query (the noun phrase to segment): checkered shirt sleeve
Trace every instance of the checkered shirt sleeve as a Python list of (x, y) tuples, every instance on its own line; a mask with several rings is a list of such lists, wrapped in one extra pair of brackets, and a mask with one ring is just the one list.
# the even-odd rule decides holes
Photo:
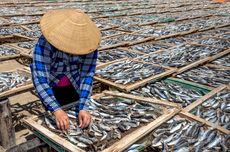
[(50, 70), (51, 60), (52, 62), (51, 57), (53, 46), (52, 46), (47, 42), (43, 36), (41, 36), (36, 44), (33, 56), (33, 61), (31, 71), (32, 69), (32, 77), (35, 88), (38, 93), (40, 98), (43, 103), (47, 108), (49, 111), (53, 112), (61, 108), (60, 107), (60, 106), (56, 99), (52, 90), (52, 87), (48, 84), (50, 84), (49, 76)]
[(89, 106), (91, 93), (93, 84), (93, 79), (95, 72), (96, 68), (96, 64), (98, 53), (97, 49), (96, 51), (93, 52), (89, 54), (82, 56), (82, 61), (80, 67), (80, 95), (79, 110), (88, 110)]

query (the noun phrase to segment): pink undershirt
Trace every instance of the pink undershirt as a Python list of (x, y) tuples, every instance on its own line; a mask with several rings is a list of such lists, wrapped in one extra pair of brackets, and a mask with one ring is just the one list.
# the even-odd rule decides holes
[(65, 74), (59, 81), (57, 85), (57, 87), (63, 87), (71, 85), (71, 83), (67, 76)]

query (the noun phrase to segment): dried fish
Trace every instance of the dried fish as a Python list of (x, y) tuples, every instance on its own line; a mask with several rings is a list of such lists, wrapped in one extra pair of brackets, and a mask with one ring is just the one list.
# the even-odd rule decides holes
[(213, 61), (211, 63), (218, 65), (226, 66), (230, 67), (230, 61), (229, 63), (230, 59), (230, 55), (227, 55), (223, 57)]
[(15, 87), (19, 84), (22, 84), (30, 80), (30, 77), (29, 77), (25, 75), (23, 75), (18, 72), (1, 72), (0, 75), (0, 92), (2, 92), (6, 91)]
[[(220, 92), (208, 99), (204, 102), (197, 108), (195, 108), (192, 112), (199, 116), (200, 117), (205, 119), (206, 120), (224, 127), (226, 127), (226, 129), (230, 129), (229, 125), (230, 125), (230, 95), (229, 91), (225, 90)], [(229, 128), (227, 128), (228, 126)]]
[(202, 67), (195, 68), (186, 72), (182, 73), (176, 76), (179, 78), (190, 81), (200, 83), (205, 85), (214, 86), (212, 87), (217, 87), (222, 84), (229, 84), (230, 80), (230, 70), (226, 70), (219, 68), (213, 68), (205, 66), (200, 66)]
[(144, 53), (148, 54), (152, 52), (154, 52), (161, 49), (166, 49), (170, 47), (168, 46), (163, 44), (153, 43), (142, 43), (140, 44), (134, 45), (130, 47), (132, 50), (136, 50), (141, 52)]
[(19, 51), (13, 48), (1, 45), (0, 46), (0, 58), (2, 56), (6, 56), (18, 54), (21, 53)]
[(21, 33), (26, 31), (22, 28), (20, 27), (1, 27), (0, 30), (0, 35), (5, 35), (3, 36), (8, 35)]
[(104, 30), (106, 31), (101, 31), (102, 37), (108, 36), (112, 36), (113, 35), (123, 33), (121, 31), (115, 30)]
[(114, 61), (114, 60), (123, 58), (127, 57), (130, 58), (134, 58), (139, 56), (140, 55), (134, 52), (129, 51), (125, 49), (119, 48), (115, 49), (114, 49), (107, 51), (103, 51), (99, 52), (98, 59), (100, 62), (105, 63), (110, 61)]
[(157, 37), (165, 35), (168, 35), (172, 32), (165, 30), (160, 29), (152, 28), (153, 27), (142, 30), (139, 32), (136, 33), (139, 34), (149, 36)]
[(201, 38), (209, 36), (210, 35), (205, 32), (197, 32), (195, 33), (189, 34), (184, 36), (184, 38), (191, 40), (197, 39), (201, 39)]
[(9, 22), (14, 23), (20, 24), (25, 23), (31, 22), (34, 21), (38, 21), (40, 18), (40, 16), (32, 16), (34, 17), (30, 16), (16, 16), (8, 18)]
[(197, 43), (205, 45), (209, 45), (215, 47), (226, 48), (230, 48), (230, 41), (225, 39), (215, 38), (209, 38), (205, 39), (197, 41)]
[(167, 66), (174, 67), (182, 67), (206, 57), (216, 54), (222, 51), (224, 49), (218, 48), (214, 48), (210, 47), (193, 45), (187, 44), (182, 44), (184, 45), (179, 45), (179, 46), (167, 49), (159, 53), (153, 53), (148, 56), (144, 57), (140, 57), (146, 62), (150, 62), (160, 64)]
[(30, 49), (34, 48), (35, 44), (35, 42), (31, 41), (27, 42), (23, 42), (17, 43), (18, 46), (22, 48), (29, 49)]
[(31, 29), (31, 31), (40, 31), (40, 29), (39, 24), (29, 24), (24, 26), (28, 27), (27, 28)]
[(114, 81), (114, 83), (125, 84), (134, 83), (137, 81), (139, 81), (154, 75), (156, 75), (164, 72), (165, 70), (164, 68), (150, 64), (143, 63), (134, 61), (130, 61), (129, 60), (120, 62), (117, 63), (111, 64), (107, 66), (106, 67), (96, 71), (96, 76), (97, 76)]
[(35, 38), (33, 37), (37, 38), (41, 36), (42, 35), (41, 31), (27, 31), (20, 34), (25, 36)]
[[(75, 116), (74, 118), (70, 117), (70, 122), (71, 120), (70, 127), (71, 129), (67, 131), (63, 134), (58, 130), (54, 120), (51, 115), (45, 117), (45, 120), (43, 124), (47, 126), (47, 128), (53, 131), (56, 129), (55, 133), (56, 133), (64, 137), (74, 144), (88, 151), (99, 151), (105, 149), (110, 143), (105, 141), (107, 141), (120, 139), (123, 135), (122, 133), (135, 128), (144, 123), (142, 120), (143, 118), (149, 122), (154, 120), (162, 114), (162, 109), (160, 106), (149, 103), (139, 102), (130, 99), (120, 98), (109, 98), (103, 97), (97, 100), (91, 99), (89, 112), (91, 113), (92, 117), (92, 123), (88, 128), (83, 130), (78, 127), (78, 121)], [(66, 111), (69, 115), (75, 115), (75, 111), (72, 111), (76, 108), (71, 108)], [(82, 143), (79, 145), (77, 144)]]
[(172, 102), (178, 103), (182, 105), (182, 107), (185, 107), (189, 105), (196, 100), (201, 97), (206, 93), (202, 91), (197, 91), (190, 89), (185, 88), (175, 83), (169, 83), (166, 81), (162, 81), (164, 80), (153, 83), (151, 83), (145, 86), (132, 91), (131, 93), (136, 95), (148, 97), (154, 97), (159, 99), (166, 100)]
[(147, 37), (140, 35), (127, 34), (125, 35), (124, 33), (123, 35), (115, 37), (113, 37), (121, 42), (131, 42), (141, 40)]
[(120, 42), (112, 38), (107, 38), (109, 39), (102, 39), (100, 45), (102, 47), (106, 47), (112, 45), (118, 44)]
[(160, 41), (160, 42), (165, 43), (167, 43), (177, 45), (183, 44), (187, 42), (186, 40), (181, 37), (174, 37), (172, 38), (168, 38)]
[[(225, 135), (222, 134), (216, 130), (215, 129), (206, 127), (201, 124), (197, 122), (193, 122), (182, 119), (174, 118), (173, 119), (167, 122), (162, 125), (152, 133), (153, 135), (152, 148), (157, 151), (159, 150), (163, 151), (167, 146), (168, 151), (179, 151), (183, 152), (196, 151), (215, 151), (216, 147), (217, 148), (221, 151), (225, 151), (221, 147), (221, 143), (223, 146), (227, 146), (227, 142), (225, 140)], [(178, 130), (176, 131), (171, 131), (173, 130)]]

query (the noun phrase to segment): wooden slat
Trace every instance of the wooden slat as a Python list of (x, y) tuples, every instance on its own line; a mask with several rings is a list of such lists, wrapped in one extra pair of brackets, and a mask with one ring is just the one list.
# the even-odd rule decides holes
[(226, 66), (219, 65), (215, 64), (206, 64), (205, 66), (212, 68), (214, 68), (226, 70), (230, 70), (230, 67)]
[(226, 55), (229, 53), (230, 53), (230, 49), (226, 50), (215, 55), (211, 56), (205, 58), (195, 62), (184, 67), (180, 68), (174, 76), (181, 73), (186, 71), (194, 67), (196, 67), (206, 62), (210, 62), (216, 59)]
[(134, 95), (122, 93), (109, 91), (104, 91), (102, 92), (106, 95), (110, 95), (118, 97), (121, 97), (130, 99), (134, 99), (135, 100), (148, 102), (160, 105), (169, 106), (173, 107), (180, 108), (180, 105), (176, 103), (170, 102), (165, 101), (151, 98), (142, 97)]
[(226, 85), (223, 85), (219, 86), (220, 87), (214, 89), (210, 92), (208, 93), (204, 96), (200, 98), (194, 102), (192, 103), (181, 111), (185, 112), (189, 112), (193, 109), (201, 104), (208, 99), (216, 94), (216, 93), (221, 91), (226, 88)]
[(21, 56), (20, 54), (15, 54), (13, 55), (1, 56), (0, 58), (0, 62), (1, 61), (9, 60), (17, 58)]
[(224, 56), (230, 53), (230, 49), (228, 49), (215, 55), (211, 56), (211, 58), (209, 58), (209, 62), (210, 62)]
[(199, 117), (187, 112), (180, 112), (179, 115), (181, 115), (197, 121), (203, 124), (205, 124), (213, 128), (218, 130), (223, 133), (229, 135), (230, 133), (230, 131), (218, 125), (212, 123)]
[(122, 139), (115, 143), (111, 146), (101, 152), (121, 152), (123, 151), (131, 145), (140, 139), (144, 137), (159, 126), (163, 123), (167, 121), (177, 114), (179, 111), (178, 109), (174, 109), (173, 111), (167, 114), (165, 114), (157, 118), (157, 119), (150, 123), (145, 126), (142, 127), (123, 137)]
[(31, 81), (31, 83), (23, 86), (17, 87), (19, 88), (14, 88), (3, 92), (1, 93), (0, 94), (0, 98), (3, 97), (8, 97), (17, 93), (29, 90), (33, 89), (34, 87), (32, 83)]
[(196, 67), (210, 60), (211, 57), (206, 57), (206, 58), (196, 61), (186, 66), (179, 69), (178, 70), (173, 76), (174, 76), (181, 73), (186, 71), (194, 67)]
[(75, 152), (83, 152), (85, 151), (81, 149), (71, 143), (65, 139), (60, 137), (44, 127), (38, 124), (33, 120), (30, 118), (28, 119), (24, 119), (23, 122), (34, 129), (38, 131), (46, 137), (50, 139), (51, 140), (64, 148), (68, 151)]

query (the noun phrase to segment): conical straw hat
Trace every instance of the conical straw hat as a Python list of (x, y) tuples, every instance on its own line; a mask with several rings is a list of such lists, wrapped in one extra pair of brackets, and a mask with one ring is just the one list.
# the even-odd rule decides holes
[(96, 50), (100, 43), (101, 37), (100, 31), (95, 24), (91, 20), (88, 15), (86, 15), (83, 11), (76, 9), (61, 9), (59, 10), (52, 10), (47, 12), (42, 18), (40, 24), (41, 26), (41, 30), (44, 36), (47, 40), (50, 43), (55, 47), (60, 50), (71, 54), (82, 55), (87, 54)]

